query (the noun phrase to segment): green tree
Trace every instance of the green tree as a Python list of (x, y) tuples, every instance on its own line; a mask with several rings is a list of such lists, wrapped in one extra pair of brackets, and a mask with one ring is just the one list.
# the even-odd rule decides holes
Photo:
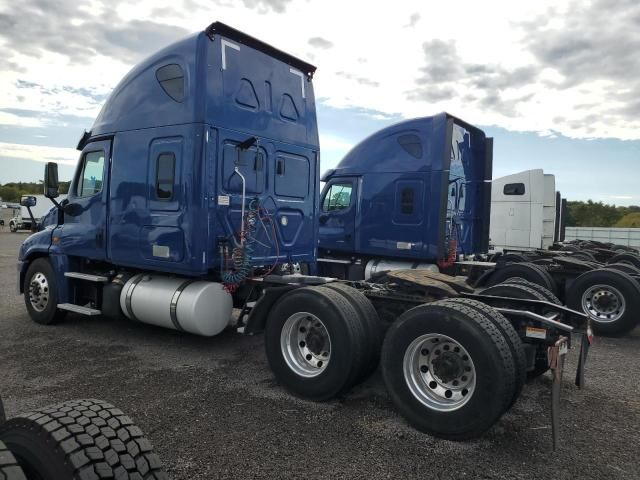
[(640, 228), (640, 212), (631, 212), (633, 213), (628, 213), (617, 222), (613, 227), (628, 228)]

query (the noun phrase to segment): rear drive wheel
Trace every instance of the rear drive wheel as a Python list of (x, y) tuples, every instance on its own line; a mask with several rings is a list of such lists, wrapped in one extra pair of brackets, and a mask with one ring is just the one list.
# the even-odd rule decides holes
[[(550, 301), (548, 297), (540, 291), (525, 284), (516, 282), (512, 283), (508, 282), (490, 287), (480, 292), (483, 295), (506, 297), (535, 300)], [(527, 379), (531, 380), (543, 374), (549, 370), (548, 355), (548, 348), (546, 344), (535, 344), (536, 352), (532, 369), (527, 371)], [(511, 307), (507, 302), (504, 306)]]
[(542, 295), (549, 302), (558, 305), (562, 305), (562, 303), (558, 297), (552, 292), (548, 290), (544, 287), (538, 284), (531, 282), (519, 277), (515, 277), (509, 279), (505, 284), (520, 284), (525, 286), (536, 291)]
[(376, 311), (372, 304), (366, 296), (358, 290), (348, 285), (337, 282), (333, 282), (324, 285), (319, 288), (326, 288), (336, 291), (351, 303), (358, 313), (362, 323), (365, 328), (366, 338), (366, 357), (370, 359), (364, 365), (362, 374), (364, 378), (375, 370), (379, 363), (383, 333), (382, 324)]
[(168, 479), (161, 466), (161, 462), (141, 430), (120, 410), (105, 402), (98, 400), (74, 400), (34, 411), (12, 419), (0, 426), (0, 438), (13, 453), (28, 479), (49, 480), (117, 478), (137, 479)]
[(595, 332), (604, 335), (621, 335), (630, 331), (638, 324), (640, 312), (640, 286), (632, 277), (620, 271), (605, 269), (601, 269), (587, 272), (577, 278), (570, 286), (567, 293), (567, 303), (569, 307), (585, 312), (592, 319)]
[(304, 287), (292, 291), (284, 295), (275, 305), (268, 316), (265, 334), (266, 355), (271, 368), (278, 382), (295, 395), (317, 401), (326, 400), (345, 392), (355, 384), (368, 360), (366, 332), (357, 311), (339, 292), (325, 288)]
[(383, 344), (381, 363), (383, 377), (393, 402), (410, 424), (421, 431), (452, 440), (462, 440), (476, 437), (492, 426), (501, 416), (512, 398), (515, 386), (515, 373), (514, 360), (504, 337), (495, 325), (476, 310), (465, 305), (453, 304), (445, 300), (421, 305), (407, 311), (390, 327)]
[(28, 268), (25, 276), (24, 285), (24, 299), (27, 310), (33, 321), (40, 324), (48, 325), (58, 323), (64, 316), (64, 312), (57, 309), (58, 297), (57, 286), (53, 269), (47, 258), (38, 258), (33, 261)]
[(640, 256), (628, 252), (626, 253), (619, 253), (611, 257), (606, 263), (612, 264), (617, 263), (623, 263), (631, 265), (640, 268)]
[(12, 453), (2, 441), (0, 441), (0, 480), (28, 480), (19, 464)]
[(640, 268), (634, 266), (634, 265), (627, 263), (613, 263), (608, 265), (604, 268), (611, 270), (615, 270), (632, 275), (640, 275)]
[(490, 306), (475, 300), (460, 298), (447, 299), (446, 302), (470, 307), (477, 311), (494, 324), (503, 335), (509, 347), (514, 361), (515, 371), (515, 386), (513, 395), (506, 409), (507, 412), (516, 401), (520, 394), (526, 381), (527, 375), (527, 363), (526, 356), (523, 344), (514, 327), (505, 316)]
[(550, 274), (543, 268), (537, 265), (530, 263), (515, 263), (495, 270), (489, 279), (487, 285), (491, 286), (503, 283), (511, 278), (518, 277), (542, 286), (548, 290), (555, 294), (556, 290), (556, 286), (554, 281)]

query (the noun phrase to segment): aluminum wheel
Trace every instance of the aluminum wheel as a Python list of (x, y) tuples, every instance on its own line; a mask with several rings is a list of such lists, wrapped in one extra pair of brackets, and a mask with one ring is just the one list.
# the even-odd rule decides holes
[(608, 323), (617, 321), (624, 315), (626, 308), (626, 303), (624, 297), (619, 290), (609, 285), (600, 284), (592, 286), (586, 290), (582, 296), (582, 305), (583, 311), (589, 315), (593, 319), (598, 322)]
[(433, 333), (420, 336), (413, 341), (407, 349), (404, 356), (403, 369), (405, 380), (415, 398), (429, 408), (438, 411), (454, 411), (466, 404), (472, 396), (476, 385), (476, 374), (474, 365), (471, 357), (463, 346), (453, 339), (445, 335)]
[(31, 305), (35, 311), (40, 312), (44, 311), (47, 306), (49, 298), (49, 287), (47, 277), (42, 273), (37, 271), (31, 278), (29, 285), (29, 298)]
[(289, 368), (298, 375), (307, 378), (316, 377), (324, 371), (329, 363), (331, 355), (331, 340), (327, 329), (323, 322), (313, 314), (304, 312), (298, 312), (289, 317), (282, 328), (280, 342), (282, 355)]

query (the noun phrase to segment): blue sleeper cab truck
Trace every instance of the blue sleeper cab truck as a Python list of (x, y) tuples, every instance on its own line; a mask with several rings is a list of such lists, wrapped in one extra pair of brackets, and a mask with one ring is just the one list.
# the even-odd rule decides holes
[[(169, 46), (134, 67), (114, 89), (91, 128), (79, 141), (80, 158), (66, 199), (58, 202), (57, 164), (46, 164), (44, 192), (57, 208), (19, 250), (18, 285), (30, 317), (39, 324), (54, 325), (68, 314), (117, 318), (208, 336), (216, 335), (233, 323), (241, 334), (263, 333), (267, 358), (278, 383), (297, 396), (320, 402), (344, 394), (380, 366), (392, 400), (404, 417), (419, 430), (456, 441), (476, 437), (493, 425), (518, 397), (527, 375), (536, 368), (536, 351), (560, 350), (569, 345), (570, 333), (585, 327), (585, 316), (550, 303), (480, 295), (459, 279), (424, 270), (420, 276), (388, 277), (382, 282), (340, 281), (333, 277), (300, 274), (300, 266), (316, 264), (320, 230), (333, 229), (330, 250), (339, 251), (346, 236), (346, 224), (372, 214), (368, 206), (341, 223), (329, 217), (333, 205), (343, 205), (347, 187), (358, 192), (358, 175), (368, 175), (356, 158), (328, 180), (332, 196), (327, 205), (320, 206), (319, 149), (313, 82), (315, 67), (217, 21), (205, 30)], [(407, 124), (400, 148), (409, 156), (395, 159), (422, 165), (425, 173), (419, 178), (396, 174), (389, 189), (378, 181), (383, 197), (362, 189), (375, 202), (398, 198), (402, 206), (394, 222), (425, 222), (426, 236), (393, 238), (400, 253), (420, 248), (437, 258), (444, 242), (456, 239), (461, 248), (481, 248), (482, 213), (468, 207), (468, 198), (483, 198), (485, 137), (477, 130), (447, 115)], [(439, 131), (443, 140), (453, 129), (470, 153), (467, 161), (479, 165), (471, 180), (472, 191), (464, 191), (461, 180), (443, 174), (449, 164), (447, 145), (416, 142), (414, 137)], [(426, 212), (417, 200), (436, 187), (444, 202)], [(371, 241), (356, 233), (351, 240), (374, 254), (386, 239)], [(451, 227), (430, 232), (432, 223), (445, 219)], [(442, 159), (426, 164), (428, 152), (438, 152)], [(388, 170), (371, 172), (383, 179)]]

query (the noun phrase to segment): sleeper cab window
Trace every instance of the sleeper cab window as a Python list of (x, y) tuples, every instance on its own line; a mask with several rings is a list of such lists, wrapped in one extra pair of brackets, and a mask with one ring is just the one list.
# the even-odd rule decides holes
[(401, 192), (401, 213), (403, 214), (410, 215), (414, 213), (414, 189), (410, 187), (404, 187)]
[(524, 183), (509, 183), (511, 184), (506, 184), (503, 189), (503, 194), (506, 195), (524, 195), (525, 193), (525, 187)]
[(185, 97), (184, 73), (182, 67), (177, 64), (170, 64), (158, 68), (156, 72), (156, 78), (162, 88), (167, 95), (177, 102), (182, 102)]
[(86, 197), (94, 195), (100, 192), (102, 188), (104, 169), (104, 159), (105, 155), (103, 150), (87, 152), (84, 155), (81, 174), (78, 184), (77, 191), (77, 197)]
[(347, 209), (350, 205), (351, 200), (352, 186), (350, 183), (345, 184), (337, 183), (331, 185), (324, 198), (322, 209), (325, 212)]
[(422, 143), (418, 135), (412, 134), (405, 134), (397, 137), (397, 140), (399, 144), (408, 154), (417, 159), (421, 159), (423, 154)]
[(158, 200), (169, 201), (173, 199), (175, 176), (175, 154), (172, 152), (166, 152), (159, 155), (157, 159), (156, 172), (156, 196)]

